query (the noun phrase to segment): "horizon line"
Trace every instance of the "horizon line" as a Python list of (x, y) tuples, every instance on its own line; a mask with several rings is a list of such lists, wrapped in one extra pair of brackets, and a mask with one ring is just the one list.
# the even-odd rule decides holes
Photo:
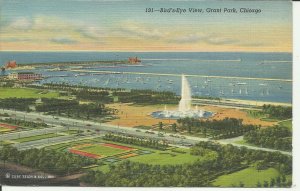
[(157, 53), (162, 52), (162, 53), (173, 52), (186, 52), (195, 53), (199, 52), (208, 53), (293, 53), (293, 51), (156, 51), (158, 50), (150, 51), (132, 51), (108, 50), (0, 50), (0, 52), (125, 52), (123, 53), (128, 52), (144, 53), (153, 52)]

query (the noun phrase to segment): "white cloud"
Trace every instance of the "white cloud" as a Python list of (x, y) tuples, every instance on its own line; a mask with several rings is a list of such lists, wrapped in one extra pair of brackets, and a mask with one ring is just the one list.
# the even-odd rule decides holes
[(84, 37), (85, 37), (93, 39), (99, 39), (104, 37), (104, 32), (100, 27), (90, 26), (81, 26), (78, 30), (79, 33)]
[(126, 22), (122, 24), (120, 29), (121, 33), (125, 34), (127, 38), (128, 37), (130, 37), (137, 38), (135, 37), (150, 39), (159, 39), (167, 36), (168, 34), (167, 32), (159, 30), (157, 28), (149, 26), (146, 26), (138, 23), (132, 22)]
[(218, 45), (224, 45), (233, 44), (237, 44), (239, 41), (235, 39), (226, 37), (215, 36), (212, 36), (205, 38), (205, 42), (209, 44)]
[(203, 39), (205, 36), (201, 34), (188, 34), (186, 35), (182, 35), (174, 38), (170, 40), (169, 41), (169, 42), (176, 43), (184, 44), (185, 43), (196, 43)]
[(57, 37), (50, 39), (50, 41), (58, 44), (73, 44), (77, 43), (77, 41), (68, 37)]
[(12, 22), (11, 23), (8, 27), (15, 29), (23, 30), (27, 30), (31, 29), (31, 28), (33, 24), (31, 20), (25, 17), (20, 17), (18, 18)]

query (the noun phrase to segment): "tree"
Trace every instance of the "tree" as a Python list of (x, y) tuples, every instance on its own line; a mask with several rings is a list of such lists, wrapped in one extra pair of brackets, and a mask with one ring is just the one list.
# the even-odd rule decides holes
[(275, 185), (275, 179), (273, 178), (271, 178), (270, 185), (270, 187), (274, 187)]
[(269, 185), (268, 181), (264, 181), (263, 187), (264, 186), (265, 187), (269, 187)]
[(281, 177), (279, 175), (276, 179), (276, 183), (279, 188), (281, 184)]
[(240, 181), (240, 182), (239, 186), (242, 187), (244, 187), (244, 183)]
[(261, 188), (260, 187), (262, 186), (259, 180), (257, 183), (257, 187)]
[(175, 132), (177, 132), (177, 127), (176, 123), (173, 123), (172, 126), (172, 130)]
[(162, 130), (163, 130), (163, 124), (164, 123), (160, 122), (159, 122), (158, 126), (159, 124), (159, 129)]

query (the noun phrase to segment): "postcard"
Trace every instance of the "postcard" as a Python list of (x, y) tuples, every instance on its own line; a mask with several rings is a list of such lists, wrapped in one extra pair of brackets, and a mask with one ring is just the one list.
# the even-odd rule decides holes
[(88, 187), (206, 187), (289, 188), (293, 186), (292, 117), (293, 70), (292, 49), (292, 2), (288, 0), (252, 1), (233, 0), (221, 1), (180, 0), (176, 1), (100, 0), (3, 0), (1, 4), (0, 37), (0, 186), (65, 186)]

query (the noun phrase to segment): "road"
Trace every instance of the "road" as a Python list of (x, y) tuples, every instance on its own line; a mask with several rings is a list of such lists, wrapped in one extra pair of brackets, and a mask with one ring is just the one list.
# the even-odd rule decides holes
[(68, 129), (65, 127), (59, 126), (55, 126), (57, 127), (47, 128), (33, 130), (23, 131), (12, 133), (8, 133), (2, 134), (0, 135), (0, 139), (1, 141), (8, 140), (16, 139), (26, 137), (39, 135), (51, 133), (55, 133), (63, 131), (65, 131)]
[(28, 142), (21, 143), (17, 143), (13, 145), (15, 147), (19, 149), (17, 150), (24, 150), (34, 148), (42, 148), (48, 146), (64, 143), (71, 142), (75, 140), (77, 141), (86, 139), (90, 139), (95, 138), (100, 136), (87, 136), (77, 137), (74, 135), (70, 135), (68, 136), (63, 136), (46, 139), (44, 139)]
[[(38, 117), (38, 119), (42, 119), (45, 123), (55, 125), (59, 125), (59, 126), (63, 125), (70, 128), (74, 129), (83, 130), (95, 130), (100, 131), (104, 134), (108, 132), (125, 134), (134, 136), (139, 137), (146, 137), (155, 139), (160, 140), (165, 140), (172, 144), (177, 144), (182, 145), (183, 141), (186, 145), (189, 144), (194, 144), (200, 141), (208, 141), (211, 140), (207, 138), (203, 138), (188, 136), (184, 136), (185, 138), (172, 137), (172, 134), (165, 133), (162, 137), (158, 137), (157, 132), (153, 132), (153, 134), (148, 133), (144, 130), (138, 130), (134, 128), (130, 127), (125, 127), (102, 123), (98, 123), (94, 122), (81, 120), (62, 117), (57, 118), (49, 115), (44, 115), (40, 113), (36, 113), (32, 112), (28, 113), (24, 112), (8, 110), (1, 110), (0, 112), (9, 114), (14, 116), (15, 118), (36, 121)], [(227, 139), (223, 140), (215, 140), (213, 141), (222, 144), (231, 144), (235, 146), (241, 147), (245, 147), (249, 149), (260, 150), (272, 152), (279, 152), (288, 155), (292, 155), (292, 152), (281, 151), (277, 150), (246, 145), (234, 143), (237, 139)], [(27, 142), (29, 148), (31, 142)], [(46, 138), (46, 142), (42, 142), (46, 144), (47, 140)], [(60, 140), (58, 136), (58, 140)], [(62, 138), (64, 137), (59, 137)]]

